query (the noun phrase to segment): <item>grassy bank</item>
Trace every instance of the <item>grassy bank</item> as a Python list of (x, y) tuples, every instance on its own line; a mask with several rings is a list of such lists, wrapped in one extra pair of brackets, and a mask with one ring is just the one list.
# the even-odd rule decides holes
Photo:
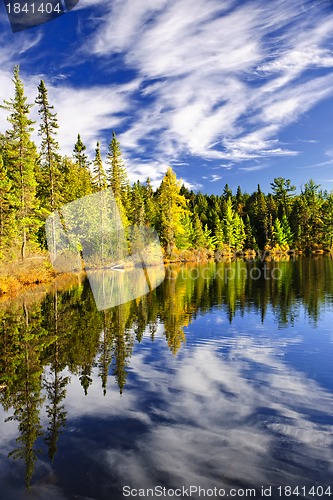
[[(0, 261), (0, 296), (11, 297), (16, 296), (25, 290), (41, 284), (50, 284), (56, 280), (54, 279), (67, 281), (79, 274), (85, 274), (84, 271), (71, 273), (61, 273), (55, 270), (51, 263), (47, 252), (29, 255), (24, 261), (18, 258), (10, 261), (4, 259)], [(255, 259), (259, 258), (267, 260), (274, 259), (289, 259), (291, 255), (299, 255), (304, 252), (292, 250), (284, 250), (275, 248), (259, 252), (251, 250), (240, 252), (234, 252), (229, 249), (216, 251), (205, 249), (179, 250), (175, 249), (172, 254), (167, 256), (163, 251), (164, 264), (175, 263), (197, 263), (215, 260), (216, 262), (238, 258)], [(317, 249), (309, 254), (316, 255), (329, 252), (330, 251)]]
[(0, 295), (8, 294), (9, 295), (15, 295), (20, 292), (26, 287), (30, 287), (42, 283), (51, 282), (56, 277), (57, 273), (53, 268), (47, 254), (41, 254), (29, 256), (25, 260), (1, 261), (0, 264)]

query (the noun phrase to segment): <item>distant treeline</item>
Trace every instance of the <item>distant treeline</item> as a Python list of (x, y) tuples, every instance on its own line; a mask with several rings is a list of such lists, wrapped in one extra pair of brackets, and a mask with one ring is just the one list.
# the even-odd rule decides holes
[(206, 195), (188, 190), (176, 177), (175, 173), (169, 168), (157, 190), (153, 189), (149, 179), (143, 184), (138, 181), (130, 186), (118, 139), (114, 131), (104, 163), (101, 156), (100, 143), (96, 145), (95, 157), (91, 159), (85, 154), (86, 148), (79, 134), (71, 157), (61, 155), (57, 140), (58, 122), (53, 106), (49, 104), (47, 88), (42, 80), (39, 85), (36, 101), (40, 118), (39, 131), (41, 142), (39, 149), (31, 138), (35, 123), (29, 117), (32, 105), (27, 101), (17, 65), (13, 73), (14, 96), (0, 107), (6, 111), (9, 124), (8, 130), (0, 134), (0, 258), (23, 257), (40, 248), (45, 248), (44, 222), (47, 216), (63, 204), (111, 186), (119, 207), (124, 227), (131, 225), (149, 225), (158, 231), (166, 256), (184, 255), (188, 252), (204, 250), (206, 254), (266, 250), (286, 252), (290, 249), (304, 251), (332, 249), (333, 233), (333, 194), (323, 190), (312, 180), (305, 184), (300, 194), (295, 194), (295, 188), (289, 179), (278, 177), (271, 184), (271, 193), (264, 194), (259, 186), (253, 194), (243, 193), (239, 186), (234, 194), (226, 183), (221, 195)]

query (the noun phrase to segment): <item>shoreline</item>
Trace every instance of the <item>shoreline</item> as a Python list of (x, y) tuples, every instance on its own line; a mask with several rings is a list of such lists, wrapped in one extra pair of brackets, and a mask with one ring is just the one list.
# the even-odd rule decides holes
[[(61, 272), (54, 269), (47, 255), (36, 255), (27, 258), (25, 261), (18, 260), (0, 265), (0, 300), (13, 299), (27, 291), (35, 290), (39, 287), (49, 288), (58, 281), (62, 283), (76, 281), (87, 274), (84, 269), (66, 273)], [(253, 251), (230, 252), (226, 251), (196, 250), (177, 251), (169, 257), (164, 256), (163, 260), (164, 265), (193, 263), (198, 264), (208, 262), (228, 262), (239, 259), (244, 259), (248, 261), (257, 260), (288, 260), (292, 257), (333, 255), (331, 250), (323, 249), (317, 249), (310, 252), (295, 250), (280, 251), (266, 250), (257, 252)]]

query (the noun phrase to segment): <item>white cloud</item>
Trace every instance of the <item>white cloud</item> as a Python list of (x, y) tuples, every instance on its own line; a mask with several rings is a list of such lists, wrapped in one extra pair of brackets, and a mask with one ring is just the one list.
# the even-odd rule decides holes
[(245, 167), (239, 167), (239, 170), (247, 172), (253, 172), (262, 170), (268, 167), (266, 166), (268, 165), (260, 164), (262, 165), (257, 165)]
[(222, 179), (224, 177), (214, 174), (212, 176), (211, 174), (210, 182), (216, 182)]
[[(136, 352), (131, 362), (139, 383), (149, 395), (158, 393), (158, 405), (146, 408), (150, 421), (149, 431), (137, 437), (131, 449), (125, 454), (115, 448), (106, 451), (105, 456), (111, 470), (120, 479), (126, 474), (127, 484), (143, 487), (151, 487), (155, 484), (160, 470), (168, 471), (169, 487), (177, 487), (184, 482), (208, 487), (215, 486), (226, 487), (241, 480), (243, 484), (285, 484), (287, 471), (283, 456), (276, 455), (277, 443), (280, 439), (289, 444), (289, 457), (296, 465), (288, 470), (289, 478), (293, 483), (304, 484), (304, 467), (311, 468), (318, 458), (331, 463), (333, 436), (331, 426), (313, 421), (310, 414), (311, 408), (318, 408), (327, 415), (331, 414), (332, 396), (311, 380), (288, 366), (279, 354), (282, 348), (280, 336), (276, 343), (269, 334), (254, 341), (236, 334), (236, 337), (205, 342), (188, 349), (175, 369), (173, 360), (163, 356), (163, 365), (173, 367), (163, 378), (159, 369), (162, 359), (157, 362), (146, 360), (144, 347)], [(219, 345), (228, 347), (228, 354), (215, 351)], [(265, 411), (265, 418), (259, 414), (262, 407), (273, 413), (271, 418)], [(296, 338), (285, 343), (300, 341)], [(138, 402), (140, 408), (145, 402)], [(202, 466), (203, 459), (206, 467)]]
[[(333, 14), (318, 3), (301, 0), (274, 0), (268, 3), (258, 0), (246, 2), (211, 0), (115, 0), (101, 13), (101, 0), (89, 0), (80, 3), (78, 8), (96, 7), (94, 21), (97, 27), (84, 41), (85, 57), (95, 57), (96, 71), (113, 65), (117, 54), (116, 69), (134, 71), (133, 85), (112, 83), (93, 87), (76, 89), (70, 85), (70, 79), (58, 80), (56, 87), (49, 87), (61, 127), (59, 138), (65, 153), (70, 153), (78, 131), (91, 149), (95, 141), (113, 127), (121, 127), (124, 131), (120, 137), (123, 150), (128, 160), (131, 175), (148, 176), (142, 170), (142, 165), (147, 161), (149, 172), (159, 181), (167, 165), (186, 156), (218, 161), (224, 159), (234, 163), (243, 162), (256, 158), (295, 155), (299, 152), (280, 143), (279, 136), (285, 127), (297, 121), (315, 105), (333, 95), (333, 76), (321, 72), (333, 68), (333, 55), (330, 47), (333, 40)], [(30, 44), (38, 43), (38, 39), (32, 37), (25, 41), (25, 51)], [(5, 61), (14, 59), (15, 53), (9, 51)], [(8, 77), (4, 72), (5, 90), (8, 86)], [(62, 64), (61, 73), (66, 73), (66, 66)]]
[[(320, 77), (314, 73), (310, 75), (305, 70), (333, 67), (333, 56), (325, 44), (331, 39), (333, 16), (319, 8), (312, 10), (309, 2), (276, 0), (267, 4), (257, 1), (236, 6), (235, 2), (203, 1), (180, 0), (176, 2), (161, 1), (153, 4), (128, 0), (123, 6), (116, 2), (90, 47), (94, 54), (105, 57), (120, 50), (129, 67), (135, 68), (146, 81), (144, 96), (154, 97), (126, 134), (131, 148), (140, 147), (142, 139), (153, 138), (156, 153), (166, 161), (183, 153), (214, 159), (223, 158), (240, 161), (262, 156), (294, 155), (299, 152), (282, 147), (278, 140), (279, 132), (320, 101), (333, 94), (333, 80), (331, 76)], [(129, 20), (124, 29), (123, 19), (126, 14)], [(262, 136), (261, 140), (250, 139), (252, 135)]]

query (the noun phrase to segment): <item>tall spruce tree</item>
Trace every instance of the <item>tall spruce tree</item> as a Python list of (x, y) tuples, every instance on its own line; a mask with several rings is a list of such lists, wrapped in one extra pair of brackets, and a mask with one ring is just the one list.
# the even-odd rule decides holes
[(104, 168), (100, 150), (100, 144), (98, 141), (96, 147), (95, 152), (95, 156), (93, 164), (93, 176), (92, 180), (95, 191), (99, 191), (107, 188), (107, 177)]
[(128, 203), (127, 197), (129, 182), (122, 155), (119, 142), (114, 131), (113, 131), (111, 140), (109, 145), (109, 149), (107, 155), (107, 162), (108, 166), (107, 170), (108, 178), (108, 182), (113, 191), (117, 203), (121, 202), (124, 206), (126, 210)]
[(77, 140), (74, 147), (73, 154), (74, 159), (76, 164), (83, 169), (88, 169), (89, 167), (88, 157), (85, 153), (86, 147), (84, 143), (82, 141), (80, 134), (78, 134)]
[(27, 241), (34, 238), (38, 225), (38, 219), (36, 215), (37, 206), (36, 193), (36, 172), (37, 152), (35, 144), (32, 142), (31, 137), (34, 122), (29, 118), (30, 110), (33, 104), (28, 104), (24, 91), (24, 86), (19, 73), (19, 66), (15, 66), (13, 74), (13, 80), (15, 92), (14, 97), (6, 102), (2, 107), (9, 111), (8, 121), (11, 123), (11, 129), (6, 132), (5, 155), (6, 166), (9, 178), (12, 182), (14, 201), (13, 208), (15, 212), (15, 221), (17, 225), (17, 235), (21, 244), (21, 256), (24, 260), (26, 254)]
[(41, 120), (39, 134), (42, 138), (40, 152), (40, 157), (39, 188), (38, 193), (44, 207), (51, 211), (59, 207), (62, 202), (62, 193), (63, 181), (61, 169), (61, 160), (59, 150), (59, 145), (56, 139), (58, 127), (57, 114), (53, 112), (54, 106), (50, 105), (48, 99), (48, 91), (42, 79), (38, 87), (38, 95), (35, 101), (39, 106), (39, 113)]

